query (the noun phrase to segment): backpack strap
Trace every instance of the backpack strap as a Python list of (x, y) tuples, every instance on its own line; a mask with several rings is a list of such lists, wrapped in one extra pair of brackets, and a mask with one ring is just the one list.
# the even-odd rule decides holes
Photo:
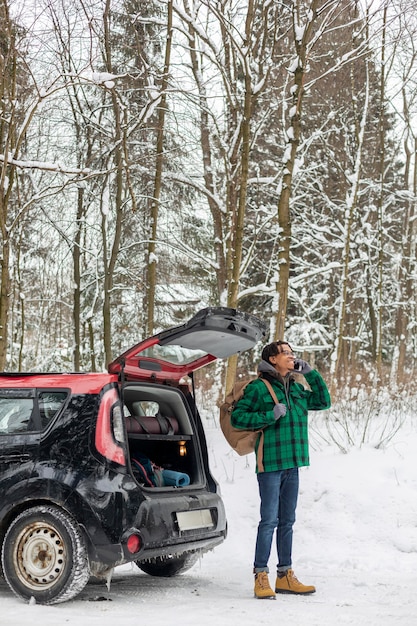
[(257, 463), (258, 469), (261, 473), (262, 472), (264, 471), (263, 458), (264, 437), (264, 432), (263, 429), (260, 433), (260, 437), (257, 452)]
[[(260, 438), (257, 451), (257, 465), (260, 472), (264, 472), (263, 459), (264, 433), (263, 429), (260, 434)], [(275, 404), (279, 404), (278, 400), (271, 384), (269, 381), (263, 378), (260, 378), (266, 386), (275, 403)]]
[(279, 402), (271, 384), (269, 381), (263, 378), (261, 378), (261, 379), (268, 389), (275, 403), (275, 404), (279, 404)]

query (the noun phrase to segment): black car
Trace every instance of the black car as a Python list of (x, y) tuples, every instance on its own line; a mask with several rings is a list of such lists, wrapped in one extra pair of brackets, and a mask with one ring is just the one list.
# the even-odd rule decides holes
[(225, 512), (216, 482), (210, 473), (204, 431), (194, 400), (193, 371), (211, 362), (251, 348), (264, 336), (265, 326), (258, 318), (228, 308), (207, 308), (196, 314), (188, 323), (160, 333), (128, 350), (109, 365), (107, 373), (0, 373), (0, 539), (3, 575), (14, 593), (25, 600), (34, 598), (37, 603), (52, 604), (65, 601), (75, 596), (84, 588), (90, 576), (106, 576), (116, 566), (132, 561), (143, 571), (154, 576), (172, 576), (191, 567), (200, 555), (224, 541), (227, 530)]

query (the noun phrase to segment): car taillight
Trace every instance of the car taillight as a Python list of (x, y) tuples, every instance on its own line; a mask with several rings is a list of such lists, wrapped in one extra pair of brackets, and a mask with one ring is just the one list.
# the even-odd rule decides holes
[(140, 536), (136, 534), (133, 534), (128, 537), (126, 545), (128, 550), (131, 554), (133, 554), (139, 551), (141, 547), (141, 540)]
[(122, 410), (120, 404), (117, 404), (112, 407), (111, 423), (114, 437), (117, 442), (121, 443), (125, 443), (125, 431), (123, 425), (123, 419)]
[(126, 459), (123, 444), (124, 434), (120, 435), (120, 428), (123, 430), (121, 423), (122, 419), (118, 394), (116, 389), (112, 388), (104, 393), (100, 403), (95, 435), (95, 445), (98, 452), (111, 461), (122, 465), (126, 465)]

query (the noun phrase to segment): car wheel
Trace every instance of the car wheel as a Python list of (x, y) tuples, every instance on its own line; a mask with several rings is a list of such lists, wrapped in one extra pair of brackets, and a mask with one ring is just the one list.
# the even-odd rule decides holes
[(10, 525), (4, 539), (2, 553), (2, 566), (5, 579), (15, 595), (26, 600), (33, 598), (39, 604), (54, 604), (71, 599), (83, 589), (89, 579), (88, 557), (83, 534), (73, 519), (68, 514), (54, 506), (40, 505), (29, 509), (20, 514)]
[(136, 565), (144, 572), (152, 576), (163, 577), (171, 577), (186, 571), (192, 567), (197, 561), (199, 557), (199, 553), (194, 552), (192, 553), (186, 553), (180, 556), (157, 557), (145, 562), (136, 561)]

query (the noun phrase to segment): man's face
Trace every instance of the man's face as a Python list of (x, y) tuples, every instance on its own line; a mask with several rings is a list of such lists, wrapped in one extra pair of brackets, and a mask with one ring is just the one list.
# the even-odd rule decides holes
[(270, 357), (270, 362), (281, 375), (285, 375), (290, 372), (294, 370), (294, 360), (295, 356), (288, 344), (282, 344), (278, 346), (279, 352), (278, 354)]

